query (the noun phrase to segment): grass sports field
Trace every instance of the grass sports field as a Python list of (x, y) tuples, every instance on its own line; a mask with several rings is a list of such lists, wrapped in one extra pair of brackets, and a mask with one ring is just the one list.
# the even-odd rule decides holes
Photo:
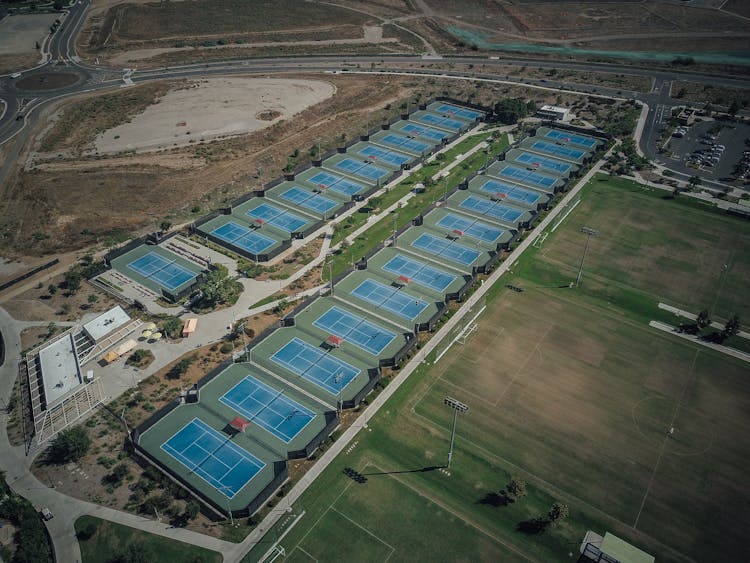
[[(667, 200), (630, 182), (599, 176), (585, 189), (581, 202), (541, 247), (526, 255), (491, 296), (476, 333), (462, 346), (457, 345), (434, 366), (424, 365), (413, 374), (346, 452), (330, 465), (294, 508), (306, 513), (280, 542), (291, 561), (323, 560), (346, 553), (349, 560), (496, 560), (575, 561), (584, 531), (612, 532), (664, 561), (739, 560), (744, 549), (744, 532), (750, 525), (745, 461), (750, 453), (750, 367), (740, 361), (649, 328), (646, 322), (660, 300), (687, 307), (704, 302), (744, 315), (735, 288), (747, 276), (749, 223), (680, 201)], [(446, 460), (452, 413), (442, 403), (446, 394), (468, 404), (472, 410), (459, 420), (455, 455), (449, 476), (440, 468)], [(583, 240), (578, 228), (585, 224), (600, 230), (600, 237), (592, 241), (583, 284), (579, 289), (557, 288), (575, 278)], [(540, 534), (527, 523), (547, 512), (555, 499), (569, 505), (571, 516)], [(527, 481), (528, 496), (511, 503), (502, 493), (512, 475)], [(717, 281), (710, 264), (726, 264), (723, 252), (732, 256), (729, 269)], [(687, 276), (683, 264), (696, 254), (706, 265)], [(270, 540), (247, 557), (249, 562), (273, 545)], [(524, 287), (522, 294), (504, 289), (504, 282)], [(364, 477), (357, 481), (344, 472), (349, 467)], [(653, 247), (670, 249), (667, 262)], [(645, 221), (630, 229), (637, 216)], [(659, 222), (647, 232), (648, 220)]]

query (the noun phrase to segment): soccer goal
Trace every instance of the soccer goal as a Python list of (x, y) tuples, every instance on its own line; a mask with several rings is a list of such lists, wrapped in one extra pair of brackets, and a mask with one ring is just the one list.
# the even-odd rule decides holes
[(478, 330), (478, 323), (473, 323), (468, 326), (456, 337), (455, 342), (461, 345), (465, 344), (468, 339)]

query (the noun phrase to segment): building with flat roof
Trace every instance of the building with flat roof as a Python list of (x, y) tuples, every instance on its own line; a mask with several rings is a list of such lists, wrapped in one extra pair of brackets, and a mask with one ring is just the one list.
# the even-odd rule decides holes
[(122, 307), (119, 305), (96, 317), (83, 325), (83, 332), (96, 343), (114, 331), (127, 324), (131, 319)]
[(568, 121), (570, 118), (570, 109), (558, 106), (548, 105), (544, 105), (536, 111), (536, 116), (544, 119), (548, 119), (556, 121)]
[(65, 337), (56, 340), (47, 346), (39, 350), (39, 361), (41, 369), (44, 393), (44, 401), (48, 408), (73, 391), (82, 383), (81, 371), (76, 355), (74, 342), (72, 333), (68, 333)]
[(606, 532), (603, 538), (595, 532), (588, 530), (580, 546), (580, 552), (582, 556), (578, 561), (587, 561), (611, 563), (654, 563), (655, 557), (645, 552), (631, 544), (608, 532)]

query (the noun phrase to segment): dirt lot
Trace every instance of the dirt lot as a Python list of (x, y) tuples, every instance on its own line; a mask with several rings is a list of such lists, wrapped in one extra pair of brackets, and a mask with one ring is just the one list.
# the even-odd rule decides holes
[(362, 24), (373, 20), (364, 14), (330, 5), (318, 5), (287, 0), (271, 2), (267, 0), (254, 3), (251, 10), (243, 0), (200, 0), (193, 2), (178, 3), (120, 4), (109, 7), (106, 11), (96, 10), (89, 16), (79, 40), (79, 49), (100, 55), (114, 49), (165, 46), (179, 46), (187, 41), (195, 41), (207, 43), (300, 40), (321, 38), (342, 39), (362, 37)]
[[(128, 122), (99, 134), (95, 140), (96, 151), (101, 154), (125, 151), (158, 150), (203, 141), (240, 135), (263, 129), (283, 119), (289, 119), (305, 109), (330, 97), (336, 92), (333, 84), (323, 81), (228, 77), (195, 81), (169, 93)], [(272, 112), (277, 116), (272, 120), (263, 119), (262, 112)]]

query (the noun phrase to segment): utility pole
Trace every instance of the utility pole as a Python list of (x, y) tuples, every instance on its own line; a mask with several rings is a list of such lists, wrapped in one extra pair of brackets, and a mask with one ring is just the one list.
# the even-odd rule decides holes
[(575, 286), (578, 287), (582, 278), (584, 264), (587, 251), (589, 245), (590, 239), (593, 235), (595, 237), (599, 235), (599, 231), (596, 230), (585, 226), (581, 228), (581, 232), (587, 235), (583, 253), (582, 255), (578, 273)]
[(470, 408), (466, 405), (450, 397), (444, 397), (444, 404), (453, 409), (454, 413), (451, 436), (447, 464), (447, 468), (450, 468), (453, 455), (454, 443), (457, 420), (457, 415), (460, 413), (466, 414)]
[(341, 384), (343, 379), (343, 375), (341, 371), (335, 376), (334, 381), (338, 386), (337, 414), (339, 418), (341, 417), (342, 407), (342, 399), (341, 401), (342, 388)]

